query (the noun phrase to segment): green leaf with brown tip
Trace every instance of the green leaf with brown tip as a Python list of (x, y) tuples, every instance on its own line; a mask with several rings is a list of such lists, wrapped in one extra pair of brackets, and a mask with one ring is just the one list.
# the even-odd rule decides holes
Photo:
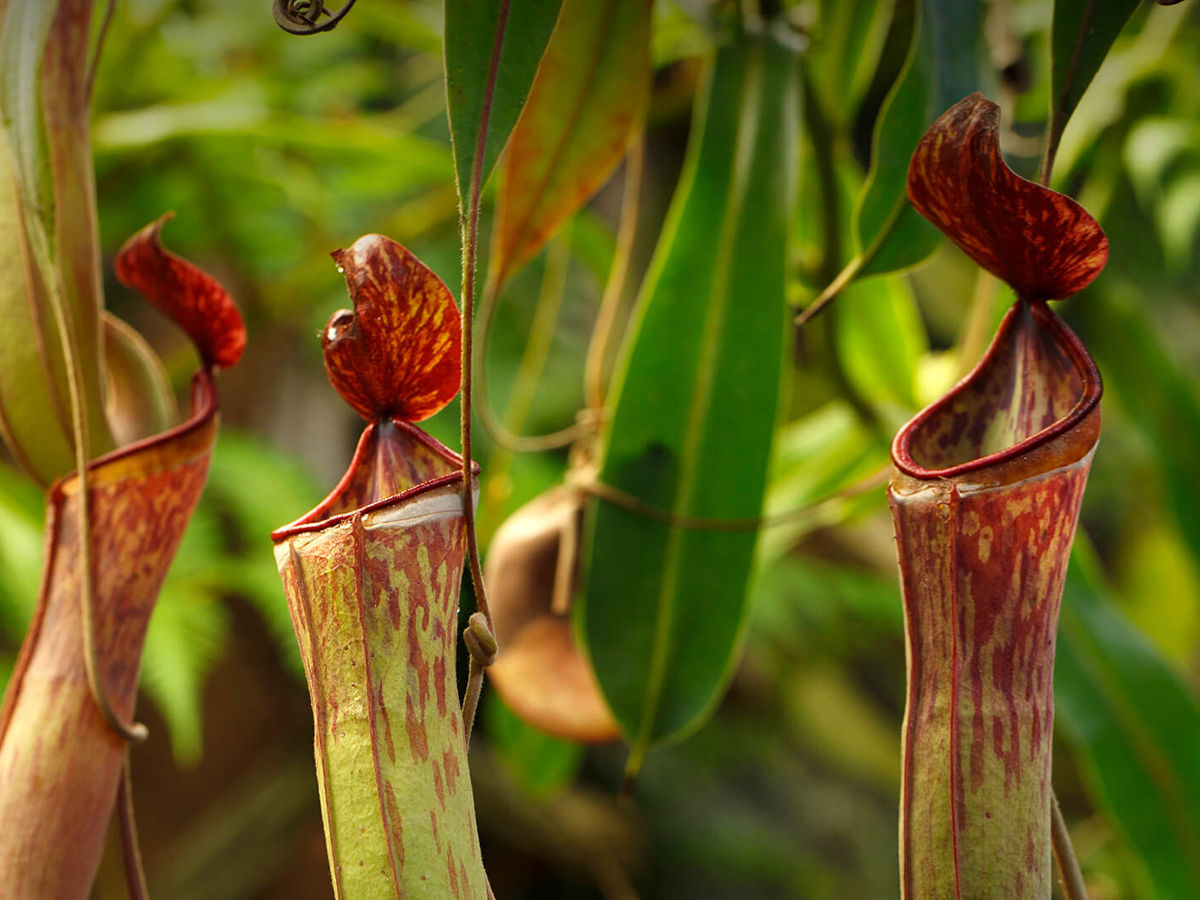
[(600, 3), (589, 0), (565, 0), (561, 15), (507, 149), (497, 207), (491, 261), (493, 282), (501, 286), (513, 271), (533, 257), (555, 231), (592, 195), (617, 166), (632, 136), (641, 125), (651, 81), (649, 0), (616, 0)]

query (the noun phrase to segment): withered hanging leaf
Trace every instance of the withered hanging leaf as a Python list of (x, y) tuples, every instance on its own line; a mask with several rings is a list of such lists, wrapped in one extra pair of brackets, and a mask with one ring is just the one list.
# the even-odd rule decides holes
[(1107, 262), (1108, 242), (1099, 225), (1078, 203), (1066, 196), (1016, 175), (1001, 158), (998, 139), (999, 108), (976, 92), (949, 109), (930, 128), (914, 152), (908, 173), (908, 195), (915, 208), (980, 265), (1009, 284), (1021, 298), (1032, 300), (1062, 299), (1082, 290), (1097, 276)]
[(555, 737), (580, 742), (612, 741), (621, 734), (602, 696), (596, 677), (572, 630), (569, 605), (576, 589), (578, 545), (583, 523), (583, 498), (577, 490), (562, 484), (536, 497), (508, 518), (490, 541), (485, 573), (495, 633), (501, 650), (495, 663), (487, 669), (489, 679), (508, 707), (523, 721)]
[(372, 234), (358, 239), (349, 249), (332, 253), (345, 275), (355, 311), (340, 310), (330, 318), (322, 336), (326, 371), (333, 386), (353, 409), (368, 420), (395, 418), (412, 423), (430, 417), (444, 407), (458, 393), (461, 377), (460, 315), (450, 291), (436, 275), (400, 244), (382, 235)]

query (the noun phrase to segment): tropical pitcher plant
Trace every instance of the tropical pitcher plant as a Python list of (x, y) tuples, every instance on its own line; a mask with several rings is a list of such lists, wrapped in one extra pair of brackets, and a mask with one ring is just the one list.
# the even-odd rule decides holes
[[(192, 381), (190, 414), (178, 425), (161, 361), (134, 330), (104, 311), (88, 121), (91, 0), (63, 0), (59, 3), (11, 2), (1, 8), (0, 100), (5, 122), (0, 134), (0, 248), (6, 272), (0, 292), (6, 327), (0, 342), (0, 427), (12, 458), (46, 492), (45, 559), (39, 600), (0, 710), (0, 865), (4, 897), (39, 899), (88, 897), (121, 783), (122, 831), (128, 860), (135, 858), (126, 747), (146, 737), (145, 727), (132, 721), (143, 640), (157, 594), (203, 487), (217, 428), (216, 370), (236, 364), (246, 342), (242, 319), (227, 292), (205, 272), (164, 250), (159, 241), (162, 219), (130, 238), (116, 259), (117, 276), (181, 325), (195, 346), (201, 363)], [(137, 866), (130, 862), (131, 884), (138, 890)]]
[(1054, 650), (1059, 607), (1084, 485), (1099, 435), (1101, 383), (1098, 369), (1078, 339), (1046, 303), (1081, 291), (1100, 271), (1107, 260), (1107, 240), (1097, 223), (1072, 199), (1016, 176), (999, 156), (999, 107), (974, 93), (938, 118), (917, 147), (908, 172), (908, 193), (913, 205), (981, 266), (1011, 286), (1017, 298), (981, 362), (953, 389), (902, 427), (891, 448), (895, 472), (889, 495), (898, 547), (907, 634), (908, 690), (903, 736), (900, 860), (904, 898), (1050, 898), (1053, 878), (1051, 761)]
[[(322, 334), (326, 371), (337, 392), (368, 422), (346, 474), (325, 500), (304, 516), (274, 533), (275, 553), (300, 647), (313, 710), (316, 768), (335, 897), (484, 898), (487, 894), (466, 757), (466, 727), (460, 712), (455, 665), (458, 600), (465, 555), (462, 458), (413, 425), (442, 409), (458, 393), (460, 377), (460, 316), (451, 293), (435, 275), (399, 244), (379, 235), (367, 235), (334, 256), (347, 281), (355, 310), (335, 312)], [(482, 628), (475, 638), (487, 641), (489, 632)]]

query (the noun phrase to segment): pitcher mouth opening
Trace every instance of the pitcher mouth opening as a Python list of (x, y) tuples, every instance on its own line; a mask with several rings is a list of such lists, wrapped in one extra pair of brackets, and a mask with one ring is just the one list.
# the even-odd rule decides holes
[(897, 469), (917, 479), (938, 479), (969, 473), (1018, 459), (1071, 430), (1097, 408), (1102, 392), (1101, 376), (1094, 362), (1070, 328), (1041, 301), (1020, 301), (1008, 312), (982, 361), (945, 396), (921, 411), (900, 430), (892, 444), (892, 459)]
[[(384, 419), (371, 423), (363, 432), (350, 465), (342, 478), (326, 498), (304, 516), (274, 531), (271, 536), (276, 544), (296, 534), (321, 530), (356, 515), (376, 511), (462, 481), (462, 457), (417, 427), (401, 419)], [(472, 461), (472, 482), (476, 481), (481, 467)]]

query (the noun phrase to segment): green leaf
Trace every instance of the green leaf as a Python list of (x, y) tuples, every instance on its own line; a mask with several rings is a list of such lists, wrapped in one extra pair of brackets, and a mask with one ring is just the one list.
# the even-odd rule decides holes
[(915, 393), (915, 377), (920, 359), (928, 350), (928, 342), (913, 293), (908, 283), (900, 279), (872, 278), (850, 285), (843, 293), (843, 301), (831, 314), (836, 316), (837, 327), (835, 331), (838, 353), (847, 376), (864, 398), (878, 407), (890, 408), (898, 413), (897, 427), (920, 406)]
[(941, 240), (936, 230), (912, 210), (906, 195), (907, 171), (912, 152), (928, 127), (945, 109), (978, 88), (977, 36), (980, 32), (979, 3), (973, 0), (915, 0), (912, 47), (904, 69), (885, 102), (875, 128), (871, 170), (856, 211), (854, 229), (858, 244), (857, 263), (859, 276), (890, 272), (913, 266), (931, 254)]
[(1047, 156), (1052, 161), (1066, 124), (1116, 38), (1139, 4), (1139, 0), (1055, 0), (1051, 44), (1051, 104), (1047, 138)]
[(1200, 397), (1194, 381), (1170, 358), (1142, 308), (1141, 292), (1125, 291), (1110, 283), (1104, 291), (1096, 291), (1073, 309), (1080, 331), (1106, 375), (1107, 388), (1120, 399), (1125, 410), (1146, 437), (1158, 461), (1163, 498), (1175, 517), (1194, 558), (1200, 561), (1200, 457), (1195, 450), (1200, 444)]
[(649, 37), (651, 4), (648, 0), (614, 0), (600, 4), (590, 0), (566, 0), (524, 109), (513, 132), (506, 156), (491, 258), (493, 283), (502, 286), (512, 270), (528, 261), (609, 176), (622, 157), (630, 138), (640, 127), (649, 93), (651, 74)]
[(820, 0), (819, 26), (810, 55), (810, 70), (815, 92), (826, 117), (837, 124), (838, 129), (844, 132), (850, 129), (878, 65), (893, 14), (894, 0)]
[(1196, 763), (1196, 748), (1200, 746), (1200, 706), (1150, 643), (1121, 615), (1107, 594), (1093, 550), (1077, 537), (1061, 610), (1055, 679), (1055, 693), (1059, 724), (1072, 743), (1092, 798), (1139, 856), (1144, 868), (1140, 897), (1165, 899), (1200, 896), (1200, 767)]
[[(785, 251), (797, 173), (798, 95), (797, 53), (771, 35), (745, 36), (718, 52), (699, 99), (684, 173), (643, 288), (614, 383), (600, 480), (673, 515), (727, 519), (760, 515), (789, 331), (786, 325)], [(696, 530), (663, 523), (608, 502), (598, 502), (591, 513), (586, 593), (578, 616), (602, 690), (633, 747), (629, 767), (635, 773), (651, 743), (678, 736), (698, 726), (716, 703), (743, 631), (747, 591), (756, 540), (755, 531)]]
[(475, 190), (481, 191), (523, 107), (539, 63), (558, 16), (561, 0), (446, 0), (444, 44), (448, 111), (459, 193), (464, 211), (470, 207)]

